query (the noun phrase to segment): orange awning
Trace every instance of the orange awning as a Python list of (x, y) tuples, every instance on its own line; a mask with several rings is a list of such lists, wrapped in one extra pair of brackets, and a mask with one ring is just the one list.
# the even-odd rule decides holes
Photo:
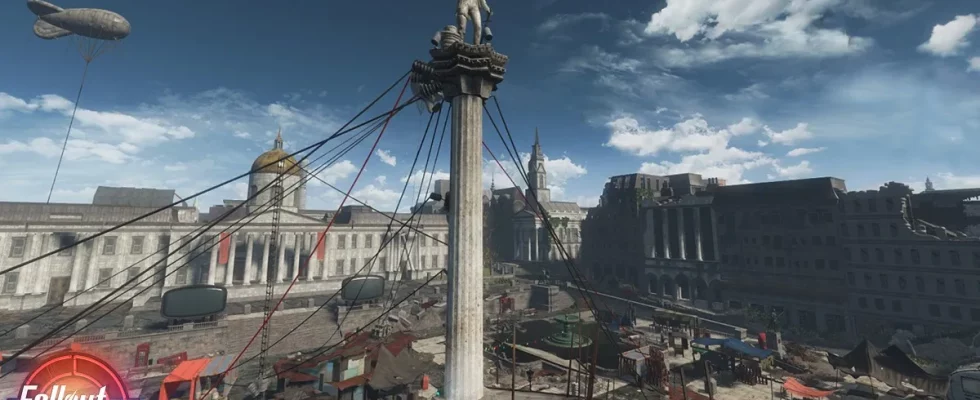
[(801, 397), (814, 398), (821, 398), (826, 397), (834, 393), (834, 390), (830, 390), (826, 391), (820, 390), (806, 386), (794, 378), (790, 377), (786, 377), (783, 386), (790, 393)]
[(201, 371), (210, 363), (211, 359), (209, 358), (201, 358), (199, 359), (187, 360), (182, 362), (165, 378), (164, 383), (190, 381), (198, 377)]

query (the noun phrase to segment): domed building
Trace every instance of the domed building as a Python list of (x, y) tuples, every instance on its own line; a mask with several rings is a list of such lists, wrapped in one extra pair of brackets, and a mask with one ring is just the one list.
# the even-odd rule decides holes
[[(307, 182), (316, 178), (284, 150), (283, 136), (279, 131), (271, 149), (258, 156), (250, 167), (248, 194), (260, 193), (243, 207), (233, 209), (247, 200), (227, 200), (203, 213), (184, 203), (165, 212), (156, 212), (180, 198), (170, 189), (98, 187), (91, 204), (60, 204), (0, 202), (0, 264), (0, 270), (69, 245), (145, 214), (153, 215), (0, 277), (0, 310), (25, 310), (60, 304), (68, 306), (90, 305), (147, 269), (154, 269), (153, 275), (144, 274), (137, 280), (146, 282), (123, 291), (117, 299), (126, 300), (135, 295), (134, 306), (142, 305), (172, 288), (195, 284), (215, 284), (228, 288), (229, 301), (264, 297), (266, 283), (273, 281), (279, 294), (296, 279), (289, 297), (330, 293), (339, 289), (344, 279), (359, 273), (385, 276), (390, 280), (426, 280), (448, 266), (448, 222), (443, 214), (417, 214), (424, 236), (408, 229), (397, 230), (412, 216), (408, 213), (378, 212), (362, 205), (349, 205), (338, 211), (306, 209)], [(285, 189), (277, 217), (269, 202)], [(200, 236), (207, 224), (226, 214), (225, 219)], [(272, 230), (277, 219), (279, 235), (273, 247)], [(281, 170), (283, 174), (281, 184), (275, 184)], [(324, 233), (335, 215), (334, 225)], [(381, 249), (388, 237), (392, 243)], [(258, 193), (270, 184), (272, 189)], [(352, 198), (347, 204), (359, 204)]]

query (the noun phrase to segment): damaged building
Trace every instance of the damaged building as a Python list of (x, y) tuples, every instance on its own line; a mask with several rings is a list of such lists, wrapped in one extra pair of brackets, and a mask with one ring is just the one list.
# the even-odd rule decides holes
[(876, 190), (851, 192), (841, 197), (840, 208), (846, 216), (840, 225), (844, 254), (847, 265), (848, 300), (858, 333), (866, 335), (891, 332), (895, 329), (909, 330), (921, 335), (943, 331), (953, 331), (980, 324), (980, 225), (980, 203), (975, 200), (980, 194), (980, 189), (930, 190), (915, 194), (904, 184), (891, 182)]

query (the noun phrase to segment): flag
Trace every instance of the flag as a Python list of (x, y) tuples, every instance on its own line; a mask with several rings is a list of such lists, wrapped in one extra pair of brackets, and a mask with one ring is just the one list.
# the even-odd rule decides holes
[(326, 238), (326, 232), (319, 232), (317, 237), (317, 241), (314, 253), (319, 260), (325, 260)]
[(229, 260), (230, 244), (230, 235), (223, 231), (220, 235), (219, 249), (218, 264), (227, 264)]

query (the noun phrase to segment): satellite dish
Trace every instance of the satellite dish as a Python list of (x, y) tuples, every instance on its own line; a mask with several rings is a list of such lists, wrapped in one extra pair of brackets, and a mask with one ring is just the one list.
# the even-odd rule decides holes
[(161, 313), (164, 317), (172, 319), (189, 319), (205, 317), (221, 313), (225, 310), (227, 303), (227, 289), (221, 286), (209, 285), (192, 285), (171, 290), (165, 293), (162, 298)]
[(357, 276), (345, 279), (341, 291), (341, 297), (344, 301), (351, 302), (360, 302), (373, 300), (384, 296), (385, 288), (385, 278), (377, 275), (366, 275), (364, 276)]

